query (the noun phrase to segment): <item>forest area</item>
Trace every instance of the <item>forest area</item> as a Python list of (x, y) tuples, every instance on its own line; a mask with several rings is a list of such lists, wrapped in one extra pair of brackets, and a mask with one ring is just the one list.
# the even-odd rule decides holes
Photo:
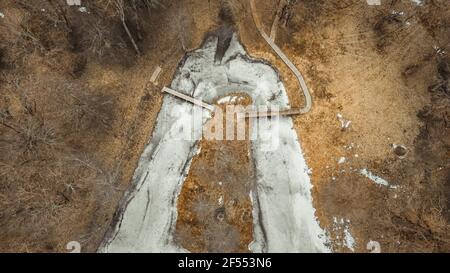
[[(168, 97), (161, 92), (161, 87), (175, 85), (180, 75), (194, 78), (197, 67), (187, 67), (186, 61), (206, 54), (210, 37), (217, 37), (217, 55), (225, 56), (232, 36), (232, 50), (245, 52), (246, 64), (262, 63), (271, 68), (286, 92), (287, 105), (300, 108), (305, 102), (294, 75), (261, 36), (251, 14), (250, 1), (224, 0), (1, 0), (0, 6), (0, 252), (70, 252), (69, 242), (79, 242), (82, 252), (97, 252), (119, 217), (125, 202), (124, 196), (134, 188), (134, 176), (158, 123), (160, 111)], [(265, 30), (302, 73), (311, 92), (313, 102), (311, 113), (292, 117), (292, 129), (298, 138), (308, 170), (294, 170), (307, 173), (315, 219), (328, 240), (324, 247), (331, 252), (370, 252), (369, 244), (376, 241), (384, 252), (450, 252), (450, 113), (450, 7), (446, 0), (387, 0), (376, 6), (357, 0), (269, 0), (256, 2), (256, 8)], [(179, 191), (178, 222), (174, 220), (182, 246), (193, 252), (247, 252), (255, 234), (251, 201), (248, 192), (256, 192), (249, 181), (257, 178), (250, 146), (247, 142), (219, 143), (202, 143), (207, 151), (195, 158), (191, 170), (205, 175), (199, 179), (194, 172), (184, 176), (185, 184)], [(216, 202), (200, 217), (191, 211), (198, 200), (216, 201), (219, 192), (225, 196), (233, 196), (238, 188), (246, 193), (217, 208)], [(213, 229), (217, 219), (233, 227), (232, 232)], [(209, 185), (224, 181), (225, 177), (233, 177), (230, 189)], [(222, 240), (222, 236), (232, 239), (233, 245), (226, 248), (214, 243)], [(204, 79), (208, 83), (212, 68), (194, 85), (196, 89)], [(162, 70), (156, 81), (150, 79), (158, 66)], [(238, 93), (244, 102), (249, 104), (249, 97)], [(220, 98), (216, 97), (208, 102), (215, 105)]]

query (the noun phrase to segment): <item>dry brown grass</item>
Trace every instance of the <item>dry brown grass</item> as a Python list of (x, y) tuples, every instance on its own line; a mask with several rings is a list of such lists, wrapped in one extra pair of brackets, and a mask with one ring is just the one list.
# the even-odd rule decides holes
[[(130, 93), (129, 87), (115, 82), (117, 78), (104, 77), (109, 73), (135, 64), (134, 48), (128, 45), (119, 21), (93, 2), (89, 3), (90, 14), (81, 13), (75, 8), (70, 8), (61, 0), (56, 1), (38, 0), (33, 2), (8, 0), (0, 2), (0, 10), (6, 15), (0, 22), (0, 129), (0, 252), (64, 252), (68, 241), (76, 240), (82, 243), (82, 251), (94, 251), (105, 231), (124, 189), (123, 166), (132, 155), (126, 154), (126, 140), (121, 139), (125, 132), (137, 130), (123, 120), (129, 118), (123, 114), (132, 112), (122, 107)], [(149, 13), (141, 8), (149, 3), (144, 0), (135, 13)], [(136, 20), (132, 20), (128, 25), (135, 31)], [(85, 74), (88, 66), (95, 66), (96, 70), (90, 69), (90, 75)]]
[[(71, 104), (58, 104), (58, 100), (50, 100), (52, 96), (61, 95), (70, 102), (71, 90), (56, 91), (51, 84), (48, 89), (39, 84), (33, 88), (25, 82), (12, 91), (6, 93), (8, 100), (2, 104), (3, 114), (0, 120), (0, 205), (2, 209), (0, 220), (2, 238), (1, 251), (54, 251), (63, 249), (65, 241), (74, 235), (64, 235), (59, 232), (75, 232), (69, 226), (61, 229), (57, 225), (66, 225), (60, 221), (70, 221), (71, 217), (83, 214), (83, 206), (89, 207), (100, 192), (100, 186), (102, 194), (111, 195), (118, 175), (111, 169), (106, 170), (104, 165), (96, 159), (96, 151), (89, 146), (81, 147), (82, 143), (75, 139), (84, 137), (90, 140), (95, 134), (105, 135), (112, 131), (106, 124), (113, 122), (105, 117), (112, 109), (105, 113), (96, 97), (86, 97), (84, 104), (81, 100)], [(109, 196), (103, 196), (102, 200), (108, 200)], [(60, 237), (60, 241), (51, 241)], [(67, 126), (68, 121), (72, 126)], [(19, 90), (30, 90), (25, 92)]]

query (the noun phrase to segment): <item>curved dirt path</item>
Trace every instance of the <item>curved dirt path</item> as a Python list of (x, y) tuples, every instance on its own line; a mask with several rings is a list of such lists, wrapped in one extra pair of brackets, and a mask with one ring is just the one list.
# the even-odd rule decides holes
[(305, 98), (305, 106), (299, 110), (299, 114), (303, 114), (307, 113), (311, 110), (312, 106), (312, 98), (310, 94), (309, 90), (303, 77), (301, 73), (297, 68), (282, 51), (274, 42), (264, 31), (256, 11), (256, 7), (255, 0), (248, 0), (250, 1), (252, 17), (259, 32), (264, 39), (295, 75), (300, 85)]

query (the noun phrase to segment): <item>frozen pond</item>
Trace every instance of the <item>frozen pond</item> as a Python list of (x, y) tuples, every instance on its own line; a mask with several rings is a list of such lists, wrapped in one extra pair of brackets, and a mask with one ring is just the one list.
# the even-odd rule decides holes
[[(177, 198), (189, 169), (192, 159), (198, 152), (198, 141), (202, 132), (202, 126), (208, 117), (194, 118), (197, 107), (166, 94), (151, 140), (142, 155), (133, 179), (133, 186), (127, 194), (119, 212), (119, 218), (98, 251), (107, 252), (179, 252), (186, 251), (174, 243), (173, 236), (177, 215)], [(255, 168), (257, 186), (252, 195), (254, 223), (254, 241), (249, 247), (252, 252), (328, 252), (326, 235), (319, 225), (312, 205), (311, 186), (308, 170), (291, 118), (283, 117), (271, 119), (263, 118), (258, 120), (258, 137), (251, 142), (251, 150)], [(288, 97), (278, 74), (271, 66), (261, 61), (250, 58), (234, 35), (228, 48), (220, 63), (215, 60), (218, 37), (210, 36), (201, 48), (188, 54), (180, 66), (172, 83), (171, 88), (200, 99), (212, 104), (216, 99), (237, 92), (247, 93), (252, 99), (255, 105), (274, 105), (284, 109), (289, 107)]]

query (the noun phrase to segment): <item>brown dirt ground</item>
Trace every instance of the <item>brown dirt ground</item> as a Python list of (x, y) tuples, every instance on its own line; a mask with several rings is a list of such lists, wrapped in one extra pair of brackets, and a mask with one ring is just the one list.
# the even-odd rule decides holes
[[(175, 235), (180, 245), (192, 252), (248, 252), (248, 247), (253, 238), (253, 226), (252, 207), (250, 196), (255, 184), (254, 167), (252, 162), (247, 119), (246, 126), (246, 140), (212, 140), (202, 139), (200, 143), (200, 152), (193, 160), (187, 177), (183, 185), (178, 201), (178, 215)], [(216, 124), (223, 123), (223, 139), (225, 138), (226, 132), (225, 112), (222, 120), (211, 119), (205, 128), (212, 128), (211, 133), (216, 130)], [(239, 104), (246, 105), (251, 104), (251, 98), (237, 94), (236, 96), (243, 99)], [(235, 139), (237, 139), (237, 124), (232, 124), (234, 128)], [(226, 104), (221, 106), (221, 110), (225, 111)]]
[[(67, 241), (81, 241), (83, 251), (91, 252), (96, 250), (130, 181), (140, 155), (151, 133), (161, 102), (160, 88), (147, 82), (157, 64), (163, 68), (160, 86), (169, 83), (184, 50), (198, 48), (206, 34), (221, 25), (220, 12), (227, 5), (242, 42), (252, 56), (268, 60), (281, 72), (293, 107), (302, 105), (302, 96), (292, 75), (257, 33), (246, 1), (231, 1), (167, 0), (164, 7), (137, 13), (127, 21), (144, 55), (136, 56), (118, 20), (111, 11), (100, 8), (101, 1), (88, 1), (89, 14), (83, 14), (59, 1), (34, 0), (32, 6), (26, 1), (0, 1), (0, 11), (6, 15), (0, 23), (0, 162), (0, 252), (65, 252)], [(334, 218), (350, 220), (349, 228), (356, 240), (356, 251), (365, 252), (368, 240), (380, 241), (382, 252), (450, 252), (449, 87), (450, 10), (445, 0), (429, 1), (420, 9), (409, 1), (393, 1), (388, 5), (368, 7), (364, 1), (296, 0), (287, 8), (277, 34), (277, 43), (302, 71), (311, 89), (314, 101), (312, 113), (293, 119), (308, 163), (312, 169), (313, 199), (321, 226), (329, 232), (334, 252), (350, 251), (342, 243), (343, 231), (334, 224)], [(270, 0), (256, 3), (261, 19), (269, 32), (279, 1)], [(375, 185), (357, 172), (364, 167), (399, 187), (390, 189)], [(403, 144), (408, 152), (403, 159), (394, 154), (392, 144)], [(353, 123), (343, 131), (336, 116), (339, 112)], [(193, 250), (207, 250), (204, 245), (192, 246)], [(343, 155), (348, 160), (343, 164), (336, 163)], [(230, 153), (237, 147), (230, 143)], [(211, 152), (220, 146), (211, 145)], [(402, 15), (391, 11), (403, 11)]]

